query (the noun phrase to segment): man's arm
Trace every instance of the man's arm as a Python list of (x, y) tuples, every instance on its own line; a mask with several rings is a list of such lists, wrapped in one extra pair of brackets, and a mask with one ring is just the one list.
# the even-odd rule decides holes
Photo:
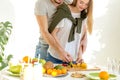
[[(42, 16), (44, 15), (40, 16), (42, 15), (36, 15), (36, 18), (38, 22), (41, 34), (46, 42), (54, 49), (55, 49), (60, 56), (61, 52), (63, 54), (64, 53), (65, 54), (66, 53), (64, 49), (61, 47), (59, 43), (57, 43), (57, 42), (53, 36), (48, 32), (48, 25), (47, 16)], [(67, 57), (65, 61), (68, 62), (72, 60), (68, 57), (68, 59)]]
[[(71, 56), (68, 52), (64, 51), (66, 52), (60, 54), (59, 56), (63, 61), (67, 62), (69, 61), (66, 61), (70, 59), (72, 62), (72, 57)], [(59, 31), (59, 28), (55, 28), (51, 34), (59, 45), (62, 47), (59, 40), (57, 36), (57, 32)]]

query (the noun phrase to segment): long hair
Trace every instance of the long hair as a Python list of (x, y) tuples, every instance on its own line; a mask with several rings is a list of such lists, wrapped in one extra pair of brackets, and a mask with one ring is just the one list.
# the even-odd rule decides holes
[[(92, 33), (93, 19), (93, 0), (89, 0), (89, 3), (87, 9), (86, 9), (82, 11), (81, 12), (81, 18), (83, 18), (83, 19), (87, 17), (87, 29), (90, 34)], [(71, 5), (72, 6), (76, 6), (77, 2), (77, 0), (73, 0), (73, 1)]]

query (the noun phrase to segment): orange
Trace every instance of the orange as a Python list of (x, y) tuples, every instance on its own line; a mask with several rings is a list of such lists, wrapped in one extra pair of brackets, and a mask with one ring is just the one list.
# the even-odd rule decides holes
[(62, 70), (58, 69), (56, 70), (58, 74), (61, 74), (62, 72)]
[(64, 68), (62, 68), (62, 74), (66, 74), (67, 72), (68, 71)]
[(77, 64), (76, 64), (71, 65), (75, 68), (76, 66), (77, 68)]
[(79, 63), (77, 63), (77, 67), (80, 67), (82, 65)]
[(86, 69), (87, 68), (87, 64), (84, 62), (83, 61), (80, 65), (82, 69)]
[(27, 63), (28, 63), (28, 59), (30, 62), (30, 57), (28, 56), (24, 56), (23, 59), (24, 62)]
[(56, 71), (58, 69), (53, 68), (53, 71)]
[(51, 74), (53, 71), (52, 69), (47, 69), (47, 74)]
[(57, 71), (52, 71), (51, 75), (55, 77), (56, 75), (57, 77)]
[(104, 80), (108, 80), (109, 76), (109, 73), (105, 71), (101, 71), (99, 74), (100, 79)]

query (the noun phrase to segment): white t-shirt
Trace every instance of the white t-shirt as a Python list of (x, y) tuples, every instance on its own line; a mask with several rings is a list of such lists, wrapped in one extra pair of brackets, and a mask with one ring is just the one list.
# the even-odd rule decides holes
[[(34, 11), (35, 15), (43, 15), (47, 16), (48, 22), (48, 27), (51, 22), (52, 15), (55, 13), (56, 9), (55, 5), (52, 5), (54, 4), (50, 1), (52, 0), (37, 0), (35, 4), (35, 6)], [(40, 36), (40, 42), (44, 44), (47, 44), (41, 35)]]
[[(81, 27), (81, 33), (79, 34), (78, 32), (77, 34), (75, 30), (75, 40), (70, 42), (68, 42), (68, 39), (69, 35), (72, 25), (71, 19), (70, 21), (68, 18), (64, 18), (64, 19), (60, 21), (56, 28), (59, 28), (59, 31), (57, 33), (58, 40), (59, 40), (61, 45), (65, 50), (66, 51), (70, 53), (70, 55), (74, 58), (72, 59), (76, 59), (77, 54), (80, 43), (81, 35), (83, 28), (84, 27), (86, 27), (82, 25), (86, 23), (85, 22), (84, 20)], [(50, 46), (48, 50), (51, 55), (52, 56), (58, 59), (60, 59), (60, 58), (56, 51)], [(80, 13), (72, 13), (72, 16), (75, 18), (79, 18), (80, 17)]]
[(48, 19), (48, 23), (52, 22), (51, 21), (52, 16), (55, 12), (56, 10), (55, 4), (54, 6), (52, 2), (51, 1), (51, 0), (37, 0), (37, 3), (36, 1), (34, 11), (35, 15), (46, 15)]

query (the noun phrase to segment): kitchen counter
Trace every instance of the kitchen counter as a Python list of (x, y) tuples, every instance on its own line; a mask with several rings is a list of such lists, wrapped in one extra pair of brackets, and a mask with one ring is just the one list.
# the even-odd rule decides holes
[[(41, 77), (42, 79), (41, 80), (50, 80), (51, 79), (51, 80), (89, 80), (87, 77), (84, 77), (84, 78), (73, 78), (73, 77), (71, 77), (71, 74), (75, 72), (68, 72), (68, 75), (65, 76), (61, 76), (61, 77)], [(0, 76), (0, 80), (20, 80), (20, 77), (11, 76), (11, 75), (9, 75), (9, 73), (6, 73), (6, 68), (1, 71), (1, 76)], [(77, 71), (78, 73), (88, 74), (89, 72), (91, 72), (91, 71)], [(93, 71), (92, 71), (93, 72)], [(95, 71), (96, 72), (96, 71)]]
[[(71, 74), (75, 72), (68, 72), (68, 75), (59, 77), (41, 77), (41, 80), (51, 80), (49, 79), (54, 80), (90, 80), (90, 79), (86, 77), (82, 78), (75, 78), (71, 77)], [(1, 76), (0, 74), (0, 80), (23, 80), (21, 79), (20, 78), (20, 77), (11, 76), (7, 73), (6, 72), (6, 68), (4, 69), (0, 72)], [(91, 72), (100, 72), (98, 71), (77, 71), (78, 73), (89, 74)], [(115, 80), (120, 80), (120, 76), (117, 76), (119, 77)]]

